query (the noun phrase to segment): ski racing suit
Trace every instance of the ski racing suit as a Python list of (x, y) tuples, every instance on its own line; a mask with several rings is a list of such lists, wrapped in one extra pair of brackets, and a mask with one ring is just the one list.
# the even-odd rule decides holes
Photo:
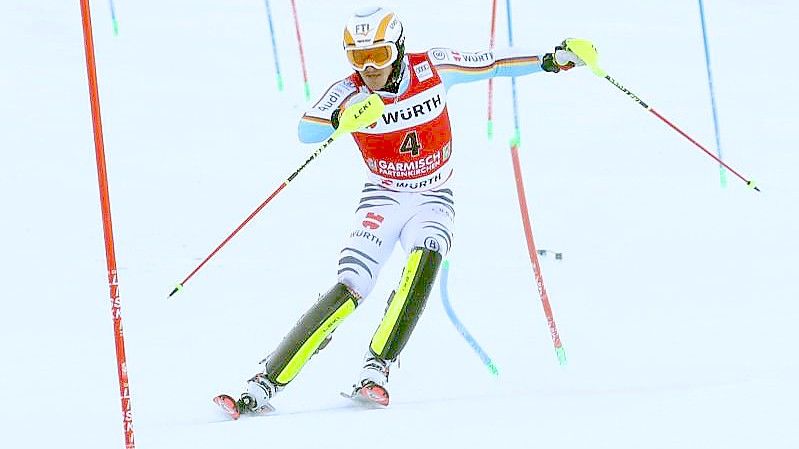
[[(372, 126), (352, 134), (369, 171), (349, 234), (349, 240), (342, 250), (338, 270), (339, 280), (364, 299), (371, 292), (381, 268), (398, 240), (408, 255), (415, 248), (426, 248), (446, 256), (452, 246), (454, 231), (455, 201), (450, 182), (454, 172), (452, 136), (446, 98), (448, 89), (457, 84), (482, 80), (498, 76), (518, 76), (541, 71), (540, 56), (518, 51), (467, 53), (444, 48), (435, 48), (423, 53), (412, 53), (405, 56), (402, 81), (397, 94), (378, 91), (386, 106), (381, 118)], [(306, 112), (299, 124), (299, 139), (306, 143), (324, 141), (334, 130), (331, 121), (332, 112), (362, 98), (371, 93), (356, 72), (348, 77), (333, 84), (315, 105)]]
[[(447, 108), (446, 94), (449, 88), (457, 84), (482, 80), (500, 76), (519, 76), (542, 71), (542, 56), (514, 49), (473, 53), (460, 52), (445, 48), (435, 48), (423, 53), (404, 54), (401, 80), (397, 93), (377, 91), (386, 107), (375, 124), (352, 133), (368, 170), (368, 175), (338, 265), (338, 282), (311, 307), (265, 361), (265, 370), (249, 382), (251, 394), (267, 398), (290, 382), (313, 355), (326, 346), (333, 331), (373, 289), (380, 270), (399, 241), (408, 256), (398, 288), (392, 293), (384, 316), (371, 340), (367, 357), (380, 360), (387, 376), (388, 365), (395, 360), (407, 342), (423, 310), (442, 260), (452, 248), (454, 233), (455, 197), (451, 184), (454, 169), (452, 133)], [(300, 140), (305, 143), (324, 142), (334, 131), (334, 112), (363, 99), (372, 93), (356, 72), (332, 85), (302, 117), (298, 129)]]

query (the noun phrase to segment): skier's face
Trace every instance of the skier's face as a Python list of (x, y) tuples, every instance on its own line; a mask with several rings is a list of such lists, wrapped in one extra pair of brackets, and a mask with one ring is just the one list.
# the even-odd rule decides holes
[(370, 90), (375, 91), (384, 88), (392, 71), (393, 66), (389, 65), (390, 66), (380, 69), (376, 69), (372, 66), (368, 66), (363, 70), (358, 72), (365, 83)]

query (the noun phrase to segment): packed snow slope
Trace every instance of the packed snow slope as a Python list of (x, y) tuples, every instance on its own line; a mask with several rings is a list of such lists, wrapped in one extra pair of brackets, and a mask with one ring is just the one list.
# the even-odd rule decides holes
[[(350, 138), (343, 138), (319, 156), (170, 301), (165, 295), (306, 159), (316, 146), (299, 144), (295, 129), (306, 102), (290, 1), (270, 1), (285, 91), (278, 92), (265, 4), (257, 0), (116, 1), (120, 33), (113, 35), (108, 1), (91, 3), (137, 447), (149, 449), (244, 447), (297, 448), (408, 447), (711, 448), (797, 448), (799, 286), (796, 281), (797, 232), (797, 62), (790, 50), (799, 6), (787, 1), (707, 0), (706, 5), (724, 160), (760, 185), (760, 194), (730, 175), (721, 189), (718, 164), (610, 84), (585, 69), (517, 78), (521, 136), (520, 158), (537, 245), (564, 257), (542, 256), (543, 275), (570, 363), (558, 366), (536, 288), (523, 233), (508, 142), (513, 134), (510, 79), (495, 82), (495, 139), (486, 138), (487, 82), (454, 87), (449, 97), (457, 163), (457, 225), (448, 292), (459, 317), (500, 368), (500, 376), (492, 376), (446, 318), (437, 287), (391, 381), (392, 405), (385, 410), (359, 410), (338, 395), (356, 380), (362, 356), (404, 262), (398, 249), (369, 299), (338, 329), (332, 342), (275, 401), (277, 415), (225, 423), (209, 399), (221, 391), (236, 393), (300, 316), (335, 281), (337, 261), (366, 171)], [(5, 0), (0, 5), (0, 235), (3, 240), (0, 329), (1, 378), (0, 443), (2, 447), (122, 448), (122, 425), (78, 0), (41, 2)], [(513, 2), (515, 44), (543, 54), (569, 36), (593, 39), (605, 71), (714, 152), (715, 142), (698, 7), (694, 1), (577, 0), (570, 2)], [(392, 3), (405, 25), (409, 52), (440, 46), (475, 52), (489, 47), (490, 1), (407, 1)], [(345, 19), (361, 1), (297, 1), (311, 94), (315, 97), (350, 72), (339, 41)], [(497, 46), (508, 43), (504, 1), (498, 3)]]

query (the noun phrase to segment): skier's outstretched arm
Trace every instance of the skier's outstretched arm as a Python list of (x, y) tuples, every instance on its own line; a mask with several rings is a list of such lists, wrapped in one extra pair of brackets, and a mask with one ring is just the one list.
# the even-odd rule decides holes
[(448, 88), (454, 85), (483, 80), (495, 77), (516, 77), (544, 71), (557, 73), (584, 64), (575, 54), (558, 45), (553, 52), (540, 55), (528, 50), (513, 47), (473, 53), (469, 52), (460, 52), (446, 48), (435, 48), (428, 50), (428, 56), (437, 70), (444, 84)]

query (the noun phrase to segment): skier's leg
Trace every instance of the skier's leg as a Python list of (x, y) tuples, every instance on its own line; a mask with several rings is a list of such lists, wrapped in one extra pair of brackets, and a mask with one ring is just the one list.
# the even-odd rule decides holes
[(384, 316), (370, 343), (371, 353), (378, 358), (391, 361), (395, 360), (406, 344), (426, 304), (427, 299), (434, 283), (442, 258), (438, 252), (423, 248), (415, 248), (408, 257), (407, 263), (403, 271), (401, 281), (398, 288), (392, 295)]
[(388, 306), (381, 322), (371, 340), (365, 359), (359, 380), (353, 387), (353, 395), (358, 394), (383, 405), (388, 405), (388, 393), (386, 388), (390, 366), (397, 358), (410, 337), (426, 304), (427, 299), (432, 288), (442, 259), (441, 253), (425, 248), (415, 248), (408, 257), (399, 287), (390, 296)]
[(398, 239), (400, 227), (409, 219), (400, 206), (401, 195), (378, 185), (367, 184), (364, 189), (347, 243), (341, 253), (338, 272), (339, 282), (316, 302), (301, 318), (279, 345), (265, 360), (265, 369), (250, 380), (243, 400), (253, 400), (257, 405), (250, 409), (266, 406), (275, 393), (290, 383), (311, 357), (326, 346), (335, 328), (352, 313), (359, 303), (372, 289), (382, 265), (389, 256)]
[(294, 327), (284, 338), (275, 350), (267, 359), (265, 365), (265, 376), (279, 388), (283, 387), (291, 381), (310, 358), (317, 352), (333, 331), (342, 321), (354, 311), (358, 304), (358, 298), (348, 287), (338, 282), (333, 288), (320, 298), (312, 308), (302, 316)]
[(454, 232), (455, 200), (451, 188), (441, 188), (432, 191), (420, 193), (416, 198), (416, 211), (403, 228), (400, 235), (400, 240), (403, 248), (408, 252), (417, 247), (424, 247), (438, 252), (444, 256), (448, 254), (452, 247)]
[(327, 344), (331, 334), (340, 323), (355, 310), (358, 304), (358, 297), (345, 285), (337, 283), (310, 308), (299, 320), (274, 351), (264, 360), (265, 368), (248, 381), (246, 392), (239, 401), (239, 411), (269, 409), (268, 401), (295, 377), (310, 358)]
[(374, 356), (387, 360), (395, 360), (405, 345), (423, 309), (436, 277), (443, 257), (449, 252), (452, 244), (454, 221), (454, 199), (451, 189), (442, 188), (434, 191), (420, 193), (415, 196), (417, 210), (404, 226), (400, 235), (401, 244), (409, 254), (400, 284), (390, 300), (384, 317), (370, 344), (370, 350)]
[(408, 194), (394, 191), (378, 184), (367, 183), (364, 187), (350, 230), (348, 238), (340, 254), (338, 269), (338, 280), (349, 287), (362, 298), (366, 298), (372, 290), (383, 265), (390, 255), (399, 237), (401, 229), (411, 216), (412, 211), (406, 206)]
[(415, 213), (403, 227), (400, 237), (403, 246), (409, 254), (399, 287), (391, 294), (385, 314), (371, 341), (367, 352), (360, 380), (355, 386), (355, 393), (365, 387), (369, 390), (376, 389), (372, 393), (385, 398), (380, 402), (385, 405), (389, 402), (386, 387), (390, 365), (395, 361), (406, 344), (425, 306), (443, 258), (449, 251), (452, 245), (454, 222), (454, 199), (451, 189), (443, 188), (438, 190), (416, 194)]

